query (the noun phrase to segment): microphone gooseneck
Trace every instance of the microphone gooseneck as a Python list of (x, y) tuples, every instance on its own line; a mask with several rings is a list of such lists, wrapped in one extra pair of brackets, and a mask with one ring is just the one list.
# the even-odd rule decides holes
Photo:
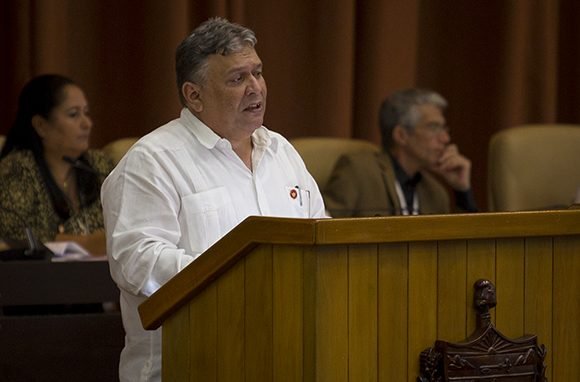
[(1, 209), (11, 214), (15, 217), (18, 222), (18, 224), (22, 226), (25, 232), (26, 237), (26, 241), (28, 245), (28, 249), (32, 250), (36, 250), (38, 247), (38, 242), (32, 231), (23, 217), (15, 210), (11, 208), (3, 206), (0, 206)]
[[(43, 259), (50, 258), (53, 254), (34, 234), (20, 213), (14, 209), (1, 205), (0, 204), (0, 209), (13, 215), (24, 230), (26, 238), (25, 242), (25, 247), (21, 248), (22, 252), (19, 253), (18, 247), (17, 249), (5, 251), (0, 258), (2, 260), (8, 260), (12, 259), (16, 260), (37, 259)], [(15, 242), (9, 238), (2, 238), (7, 242)]]

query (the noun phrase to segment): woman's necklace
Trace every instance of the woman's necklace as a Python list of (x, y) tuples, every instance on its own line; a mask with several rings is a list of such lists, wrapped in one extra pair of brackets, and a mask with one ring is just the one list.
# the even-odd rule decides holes
[(72, 176), (73, 172), (72, 169), (66, 176), (63, 181), (62, 183), (62, 187), (65, 192), (68, 190), (69, 186), (69, 182)]
[(77, 194), (76, 183), (75, 184), (76, 179), (75, 174), (73, 169), (71, 169), (61, 183), (63, 192), (69, 204), (69, 206), (73, 211), (77, 211), (79, 207), (79, 202)]

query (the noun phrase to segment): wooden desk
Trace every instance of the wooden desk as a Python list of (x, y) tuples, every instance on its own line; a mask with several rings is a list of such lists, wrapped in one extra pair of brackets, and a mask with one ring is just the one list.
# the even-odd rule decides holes
[(118, 289), (111, 279), (107, 261), (92, 261), (56, 263), (41, 261), (0, 262), (0, 380), (16, 382), (21, 381), (118, 381), (118, 369), (119, 355), (124, 343), (124, 334), (120, 312), (41, 314), (27, 314), (9, 315), (1, 313), (9, 307), (23, 307), (37, 305), (99, 304), (103, 302), (117, 302), (119, 297)]

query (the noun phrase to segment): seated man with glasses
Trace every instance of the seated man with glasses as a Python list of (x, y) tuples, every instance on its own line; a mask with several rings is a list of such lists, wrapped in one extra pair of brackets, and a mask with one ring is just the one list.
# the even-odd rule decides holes
[(383, 148), (382, 152), (364, 152), (345, 155), (338, 160), (328, 183), (323, 192), (324, 201), (329, 214), (334, 217), (403, 215), (432, 214), (448, 213), (451, 211), (449, 194), (441, 181), (445, 182), (455, 192), (455, 209), (465, 212), (476, 212), (477, 208), (472, 194), (470, 181), (471, 173), (471, 161), (459, 153), (456, 145), (452, 143), (443, 113), (448, 102), (436, 92), (422, 89), (407, 89), (394, 93), (384, 101), (381, 107), (379, 117)]

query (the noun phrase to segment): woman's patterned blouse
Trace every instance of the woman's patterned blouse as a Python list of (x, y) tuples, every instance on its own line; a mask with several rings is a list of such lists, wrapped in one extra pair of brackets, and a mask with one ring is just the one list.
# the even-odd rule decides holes
[[(43, 242), (54, 240), (58, 233), (77, 234), (90, 233), (104, 228), (102, 208), (99, 198), (89, 205), (72, 214), (67, 220), (63, 221), (56, 213), (38, 167), (31, 151), (22, 150), (12, 152), (0, 161), (0, 238), (22, 240), (26, 239), (25, 227), (30, 228), (35, 236)], [(90, 150), (85, 154), (88, 161), (98, 174), (100, 185), (113, 167), (113, 162), (103, 152), (96, 150)]]

